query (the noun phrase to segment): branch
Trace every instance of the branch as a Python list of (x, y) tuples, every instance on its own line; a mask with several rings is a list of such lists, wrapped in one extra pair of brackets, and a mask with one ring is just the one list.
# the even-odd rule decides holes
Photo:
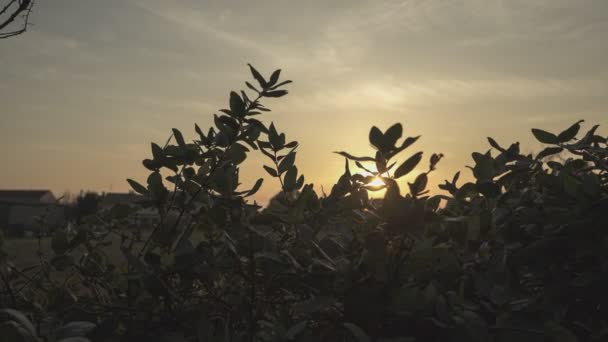
[[(23, 21), (23, 26), (19, 29), (12, 31), (6, 32), (4, 33), (0, 32), (0, 39), (4, 39), (24, 33), (27, 29), (29, 24), (29, 17), (34, 6), (35, 0), (19, 0), (19, 6), (9, 16), (6, 20), (0, 22), (0, 31), (4, 29), (14, 22), (19, 15), (22, 15)], [(18, 0), (10, 0), (0, 11), (0, 15), (7, 13), (8, 11)]]

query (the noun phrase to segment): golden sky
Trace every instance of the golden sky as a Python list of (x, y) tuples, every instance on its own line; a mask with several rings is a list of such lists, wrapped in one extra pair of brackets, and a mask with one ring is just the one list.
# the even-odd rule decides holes
[[(541, 147), (531, 139), (530, 127), (559, 131), (579, 119), (607, 126), (608, 118), (608, 0), (413, 0), (271, 1), (55, 0), (38, 2), (31, 18), (34, 24), (26, 34), (0, 42), (0, 143), (3, 151), (0, 188), (49, 188), (57, 194), (84, 189), (100, 191), (128, 191), (127, 177), (144, 181), (147, 173), (140, 161), (150, 155), (149, 142), (164, 143), (174, 126), (193, 139), (195, 123), (208, 128), (217, 109), (226, 107), (230, 90), (242, 89), (250, 76), (246, 63), (250, 62), (266, 75), (276, 68), (283, 68), (283, 76), (293, 80), (289, 96), (265, 102), (274, 111), (262, 117), (266, 123), (272, 121), (292, 139), (301, 143), (296, 164), (307, 180), (328, 189), (343, 171), (344, 159), (330, 152), (341, 149), (360, 155), (371, 151), (366, 138), (372, 124), (384, 130), (397, 121), (403, 123), (406, 135), (423, 136), (400, 160), (419, 150), (445, 153), (430, 184), (442, 181), (470, 164), (470, 152), (488, 150), (487, 135), (505, 145), (519, 140), (525, 152), (537, 151)], [(263, 156), (253, 153), (241, 172), (244, 189), (266, 175), (262, 167)], [(267, 179), (257, 199), (263, 202), (279, 189), (278, 182)]]

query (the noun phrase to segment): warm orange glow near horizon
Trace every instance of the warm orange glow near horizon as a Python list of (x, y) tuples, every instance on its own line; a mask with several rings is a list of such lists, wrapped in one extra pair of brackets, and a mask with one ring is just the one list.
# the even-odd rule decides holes
[[(151, 155), (150, 142), (164, 144), (174, 127), (180, 129), (187, 140), (196, 139), (195, 122), (205, 131), (213, 125), (213, 114), (228, 106), (230, 90), (248, 89), (243, 82), (253, 80), (246, 64), (251, 62), (264, 76), (281, 67), (281, 78), (293, 80), (287, 96), (263, 101), (272, 111), (256, 117), (267, 125), (272, 122), (291, 139), (299, 142), (296, 164), (306, 181), (327, 192), (344, 171), (344, 159), (331, 152), (344, 150), (356, 155), (374, 155), (367, 138), (372, 125), (384, 130), (396, 123), (403, 123), (404, 137), (422, 135), (419, 141), (395, 158), (398, 163), (417, 151), (425, 152), (420, 168), (398, 180), (403, 194), (417, 174), (425, 169), (432, 152), (446, 155), (429, 177), (429, 191), (441, 194), (435, 186), (462, 170), (461, 183), (470, 176), (471, 152), (488, 150), (487, 135), (504, 145), (519, 141), (524, 152), (540, 151), (541, 145), (531, 136), (531, 127), (557, 132), (583, 118), (586, 125), (600, 124), (603, 133), (608, 122), (608, 70), (606, 66), (608, 26), (608, 1), (539, 0), (530, 5), (524, 1), (401, 1), (345, 1), (328, 3), (314, 0), (302, 2), (269, 1), (246, 7), (236, 2), (133, 0), (102, 2), (88, 1), (76, 6), (69, 0), (37, 2), (27, 34), (0, 42), (0, 140), (4, 152), (0, 178), (0, 189), (49, 189), (59, 196), (66, 191), (127, 192), (126, 177), (145, 182), (148, 172), (140, 162)], [(243, 190), (250, 188), (259, 177), (266, 180), (254, 198), (263, 204), (279, 191), (280, 184), (262, 169), (267, 160), (257, 151), (251, 151), (240, 173)], [(383, 190), (369, 194), (382, 197)]]

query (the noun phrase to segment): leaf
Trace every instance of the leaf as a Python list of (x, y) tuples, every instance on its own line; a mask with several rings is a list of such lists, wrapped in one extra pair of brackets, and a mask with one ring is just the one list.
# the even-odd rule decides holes
[(285, 191), (291, 191), (295, 189), (297, 173), (297, 167), (295, 166), (291, 166), (287, 171), (284, 177), (284, 183)]
[(412, 195), (417, 195), (421, 193), (426, 187), (428, 182), (428, 178), (427, 173), (420, 173), (416, 178), (414, 182), (409, 184), (410, 190)]
[(156, 160), (161, 161), (165, 159), (165, 153), (163, 149), (158, 145), (154, 143), (151, 143), (151, 147), (153, 158)]
[(241, 91), (241, 96), (245, 105), (247, 103), (249, 102), (250, 103), (251, 101), (247, 95), (245, 91), (241, 90), (240, 93)]
[(383, 134), (378, 127), (374, 126), (370, 129), (369, 136), (369, 141), (375, 148), (382, 151), (385, 145), (384, 142), (384, 136)]
[(386, 157), (387, 159), (391, 159), (391, 158), (407, 148), (417, 141), (420, 137), (421, 136), (418, 136), (414, 137), (409, 137), (404, 140), (401, 145), (401, 146), (387, 154)]
[(147, 188), (142, 185), (134, 180), (130, 179), (127, 179), (127, 181), (133, 190), (134, 190), (138, 193), (143, 195), (147, 195), (148, 193), (148, 192)]
[(456, 185), (456, 183), (458, 180), (460, 176), (460, 171), (458, 171), (458, 173), (457, 171), (453, 177), (452, 182), (453, 185)]
[(489, 137), (487, 137), (487, 139), (490, 145), (497, 150), (503, 152), (507, 151), (499, 145), (493, 138)]
[[(254, 141), (258, 140), (258, 139), (262, 133), (262, 131), (259, 127), (255, 126), (249, 126), (246, 131), (245, 134), (247, 134), (247, 138), (249, 138), (249, 141), (247, 141), (248, 144), (254, 146), (253, 143)], [(254, 147), (254, 149), (257, 150), (257, 146)]]
[(494, 198), (500, 195), (501, 193), (501, 186), (491, 180), (485, 179), (487, 180), (479, 180), (476, 185), (476, 187), (477, 191), (485, 196), (490, 198)]
[(418, 165), (421, 160), (423, 153), (424, 152), (417, 152), (409, 158), (396, 169), (394, 174), (394, 178), (397, 179), (409, 173)]
[(274, 91), (264, 92), (263, 95), (267, 97), (271, 97), (276, 98), (281, 97), (289, 93), (285, 90), (276, 90)]
[(248, 65), (253, 76), (257, 81), (262, 89), (266, 89), (267, 87), (267, 83), (263, 77), (252, 65), (248, 63)]
[(247, 158), (246, 151), (248, 151), (248, 149), (242, 145), (235, 143), (230, 148), (227, 152), (227, 155), (230, 160), (236, 165), (240, 164), (241, 163)]
[(475, 194), (477, 190), (476, 186), (474, 183), (468, 182), (464, 184), (456, 191), (455, 196), (457, 198), (463, 198), (471, 196)]
[(489, 154), (481, 154), (476, 152), (472, 154), (474, 160), (475, 160), (476, 164), (474, 168), (472, 168), (475, 178), (479, 180), (491, 180), (496, 174), (495, 162)]
[(400, 147), (400, 149), (404, 149), (410, 146), (417, 141), (420, 137), (421, 136), (417, 136), (413, 137), (409, 137), (405, 139)]
[(259, 190), (263, 183), (263, 179), (261, 178), (259, 179), (258, 179), (254, 185), (251, 190), (250, 189), (244, 197), (246, 197), (254, 195)]
[[(16, 323), (20, 326), (24, 328), (31, 336), (36, 336), (36, 330), (34, 326), (30, 320), (20, 311), (13, 309), (7, 308), (3, 308), (5, 309), (0, 309), (0, 322), (12, 321)], [(0, 335), (1, 337), (5, 335)]]
[(285, 148), (294, 148), (298, 146), (298, 142), (297, 141), (293, 141), (284, 145)]
[(279, 174), (281, 174), (288, 170), (295, 162), (296, 152), (290, 152), (283, 158), (279, 164), (278, 168)]
[(435, 170), (437, 163), (445, 156), (442, 154), (437, 154), (435, 153), (431, 156), (430, 161), (430, 170)]
[(291, 80), (287, 80), (285, 81), (284, 81), (269, 88), (269, 89), (273, 90), (278, 88), (279, 87), (293, 82)]
[(252, 90), (258, 93), (259, 93), (261, 92), (250, 83), (246, 81), (245, 83), (247, 86), (248, 87)]
[(537, 129), (536, 130), (535, 128), (531, 130), (533, 134), (538, 141), (542, 143), (549, 144), (556, 144), (559, 142), (558, 138), (554, 134), (547, 132), (543, 130)]
[(186, 147), (186, 144), (182, 134), (178, 129), (174, 128), (173, 127), (172, 131), (178, 145), (183, 148)]
[(268, 138), (273, 150), (277, 151), (283, 148), (281, 141), (280, 136), (277, 131), (275, 125), (274, 127), (274, 123), (271, 123), (269, 127)]
[(342, 325), (352, 334), (352, 336), (359, 342), (371, 342), (370, 338), (361, 328), (354, 324), (349, 322), (347, 322)]
[(160, 173), (155, 171), (150, 174), (147, 180), (148, 188), (148, 190), (152, 193), (156, 195), (164, 194), (167, 190), (164, 186), (162, 182), (162, 177)]
[(367, 168), (362, 164), (358, 161), (355, 161), (356, 166), (364, 170), (369, 173), (374, 174), (374, 172), (373, 172)]
[(275, 85), (279, 78), (281, 71), (281, 69), (277, 69), (279, 70), (276, 70), (272, 73), (270, 78), (269, 83), (268, 85), (271, 87)]
[(548, 321), (550, 322), (545, 323), (544, 329), (546, 338), (547, 337), (553, 341), (558, 342), (579, 342), (578, 338), (569, 330), (562, 326), (554, 322)]
[(390, 127), (384, 134), (384, 139), (386, 143), (387, 146), (394, 147), (398, 139), (402, 138), (403, 129), (402, 124), (398, 123)]
[(387, 162), (382, 152), (378, 151), (377, 152), (375, 158), (375, 162), (377, 170), (380, 174), (386, 172), (387, 168), (386, 162)]
[(433, 196), (428, 199), (427, 200), (425, 204), (426, 208), (432, 210), (430, 211), (435, 211), (437, 210), (442, 199), (446, 199), (448, 200), (451, 198), (441, 195), (436, 195), (434, 196)]
[(260, 151), (269, 158), (273, 161), (276, 161), (277, 159), (274, 155), (267, 151), (263, 148), (261, 146), (261, 142), (258, 142), (258, 145), (260, 145)]
[(297, 190), (301, 188), (304, 184), (304, 179), (305, 181), (304, 175), (300, 175), (300, 176), (297, 181), (295, 185), (295, 189)]
[(585, 121), (583, 120), (579, 120), (574, 124), (567, 129), (563, 131), (558, 135), (557, 139), (562, 143), (567, 142), (575, 138), (578, 133), (580, 129), (580, 124)]
[(563, 148), (561, 147), (548, 147), (539, 152), (538, 155), (536, 157), (537, 160), (539, 160), (548, 156), (559, 153), (563, 151)]
[(368, 161), (375, 162), (375, 159), (371, 157), (357, 157), (350, 154), (346, 152), (342, 151), (338, 152), (333, 152), (335, 153), (345, 157), (351, 160), (360, 161), (358, 162), (364, 161)]
[(599, 126), (600, 125), (594, 125), (580, 140), (575, 143), (568, 146), (568, 147), (573, 148), (581, 148), (586, 146), (592, 143), (593, 139), (594, 141), (595, 132)]
[(7, 321), (1, 322), (0, 320), (0, 336), (2, 337), (2, 341), (13, 342), (32, 342), (37, 341), (36, 334), (31, 334), (24, 328), (14, 321)]
[(304, 320), (294, 325), (288, 329), (284, 336), (284, 338), (288, 340), (292, 340), (294, 339), (306, 329), (308, 322), (309, 321)]
[(233, 135), (238, 131), (239, 125), (237, 121), (233, 117), (226, 115), (222, 115), (220, 116), (214, 115), (214, 120), (216, 125), (220, 130), (221, 131), (232, 136)]
[(486, 158), (487, 159), (485, 155), (478, 152), (473, 152), (472, 155), (473, 160), (478, 164), (483, 162)]
[(64, 339), (72, 337), (83, 337), (85, 336), (96, 327), (96, 324), (91, 322), (85, 321), (73, 321), (66, 324), (62, 327), (57, 330), (56, 335), (58, 339)]
[(263, 166), (266, 171), (272, 176), (274, 177), (278, 177), (278, 175), (276, 171), (276, 170), (268, 166), (265, 165)]
[(230, 108), (233, 113), (240, 117), (244, 116), (245, 112), (245, 104), (244, 102), (241, 98), (236, 92), (232, 91), (230, 94)]

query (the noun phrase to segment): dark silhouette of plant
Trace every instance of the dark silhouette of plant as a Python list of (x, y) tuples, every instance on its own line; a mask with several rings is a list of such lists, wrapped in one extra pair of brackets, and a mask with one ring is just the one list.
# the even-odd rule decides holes
[[(143, 205), (157, 208), (162, 220), (149, 234), (127, 228), (130, 211), (91, 213), (87, 219), (107, 227), (106, 234), (92, 234), (87, 225), (55, 232), (52, 240), (53, 256), (30, 269), (17, 269), (5, 257), (1, 271), (2, 299), (10, 309), (0, 313), (0, 335), (33, 340), (39, 335), (57, 341), (76, 336), (84, 340), (243, 341), (604, 341), (608, 337), (606, 303), (608, 252), (608, 150), (605, 138), (597, 134), (597, 125), (579, 138), (581, 120), (559, 134), (533, 129), (534, 137), (548, 146), (535, 156), (521, 154), (518, 142), (505, 147), (488, 137), (492, 150), (472, 153), (474, 181), (458, 185), (460, 172), (440, 186), (446, 195), (429, 195), (428, 175), (435, 170), (443, 154), (432, 154), (424, 164), (423, 152), (404, 153), (420, 136), (403, 137), (403, 126), (397, 123), (384, 131), (372, 126), (368, 139), (375, 152), (363, 158), (344, 151), (336, 152), (345, 158), (345, 170), (329, 193), (319, 196), (296, 168), (297, 141), (290, 141), (275, 126), (256, 119), (268, 109), (260, 101), (287, 95), (278, 69), (268, 79), (249, 66), (257, 85), (245, 82), (253, 94), (230, 92), (229, 107), (214, 116), (214, 126), (205, 132), (195, 124), (196, 138), (188, 141), (177, 129), (163, 146), (151, 143), (152, 157), (142, 162), (150, 172), (145, 184), (127, 180), (145, 199)], [(260, 151), (269, 160), (263, 167), (282, 187), (265, 210), (247, 198), (260, 190), (263, 180), (244, 186), (239, 182), (239, 170), (248, 153)], [(104, 251), (112, 236), (117, 236), (127, 266), (112, 263)], [(386, 189), (384, 199), (370, 199), (368, 192)], [(566, 151), (570, 157), (560, 162), (547, 157)], [(410, 176), (405, 195), (397, 181)], [(354, 162), (365, 174), (352, 173), (349, 166)], [(62, 282), (52, 275), (67, 272)]]
[(85, 217), (91, 216), (97, 212), (100, 200), (99, 194), (92, 192), (81, 192), (75, 200), (73, 211), (73, 214), (75, 218), (77, 223), (81, 223), (82, 219)]

